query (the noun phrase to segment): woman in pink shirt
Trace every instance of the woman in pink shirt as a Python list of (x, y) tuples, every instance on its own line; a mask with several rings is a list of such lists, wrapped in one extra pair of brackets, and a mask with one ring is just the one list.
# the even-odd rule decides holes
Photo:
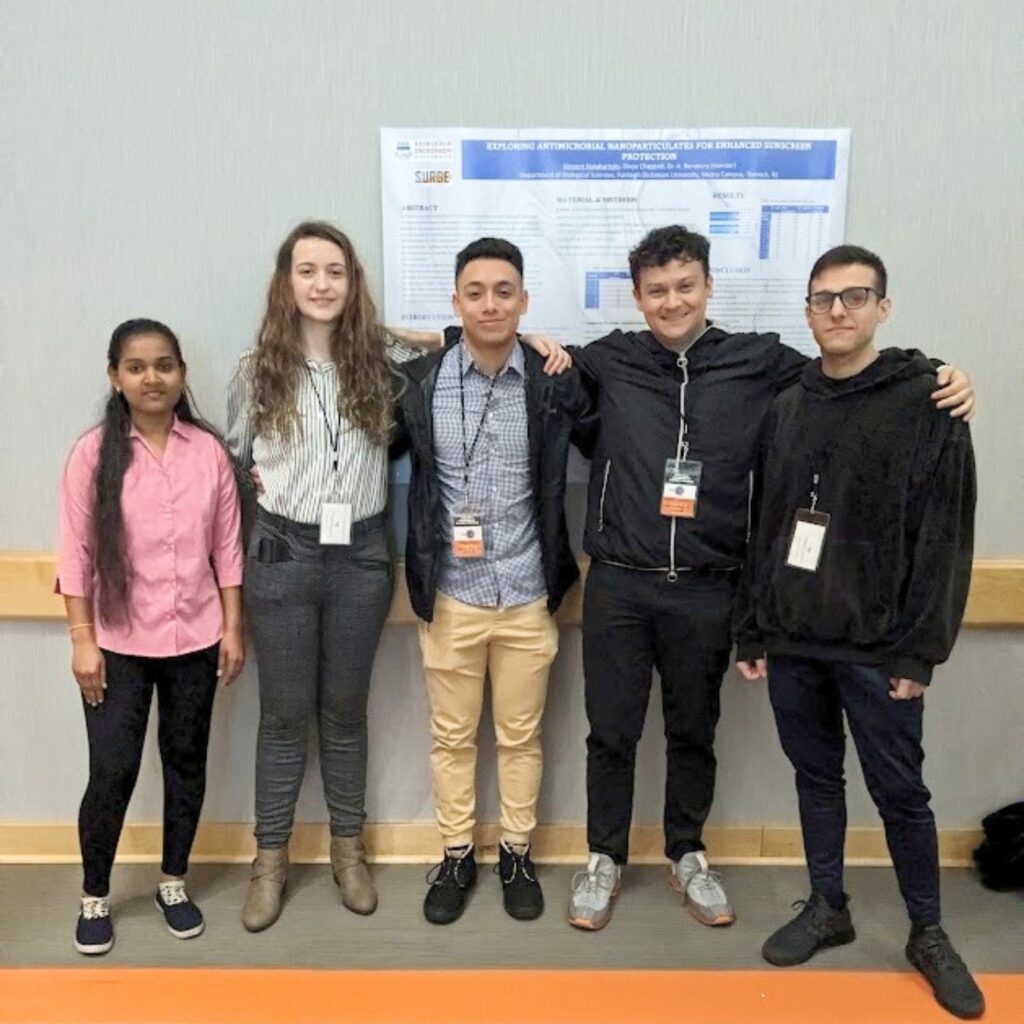
[(102, 423), (79, 439), (68, 458), (61, 489), (58, 589), (65, 599), (73, 652), (72, 668), (82, 694), (89, 742), (90, 776), (78, 819), (85, 880), (74, 944), (82, 954), (102, 954), (114, 945), (108, 899), (110, 874), (127, 807), (138, 775), (153, 689), (157, 690), (165, 798), (162, 873), (155, 899), (170, 931), (178, 938), (193, 938), (204, 929), (202, 914), (185, 892), (184, 878), (203, 800), (210, 719), (217, 681), (227, 686), (240, 674), (244, 661), (241, 616), (242, 559), (239, 502), (232, 461), (218, 437), (193, 411), (185, 385), (185, 367), (177, 338), (167, 326), (152, 320), (131, 320), (114, 329), (108, 352), (109, 395)]

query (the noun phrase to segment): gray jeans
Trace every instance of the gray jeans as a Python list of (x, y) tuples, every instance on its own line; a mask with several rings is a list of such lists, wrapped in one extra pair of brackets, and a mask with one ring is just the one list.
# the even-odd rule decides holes
[(319, 543), (319, 527), (291, 522), (260, 509), (249, 546), (244, 587), (245, 608), (251, 625), (258, 667), (261, 706), (256, 758), (255, 835), (260, 848), (280, 848), (288, 844), (305, 769), (310, 722), (318, 724), (321, 770), (332, 836), (358, 835), (364, 822), (367, 749), (367, 702), (372, 665), (393, 592), (393, 575), (384, 513), (353, 525), (350, 546), (324, 546)]

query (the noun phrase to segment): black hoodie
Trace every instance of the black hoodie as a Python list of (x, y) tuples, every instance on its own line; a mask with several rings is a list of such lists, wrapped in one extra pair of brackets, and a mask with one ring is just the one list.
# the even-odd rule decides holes
[[(975, 497), (974, 461), (968, 426), (934, 408), (935, 369), (921, 353), (888, 348), (866, 369), (852, 378), (837, 381), (823, 375), (819, 359), (807, 365), (800, 381), (777, 397), (763, 427), (755, 492), (755, 525), (737, 606), (734, 631), (740, 660), (752, 660), (765, 652), (877, 665), (889, 676), (930, 683), (933, 666), (948, 659), (961, 621), (970, 583)], [(819, 474), (816, 509), (831, 516), (817, 571), (813, 573), (786, 565), (795, 511), (810, 508), (813, 474)]]

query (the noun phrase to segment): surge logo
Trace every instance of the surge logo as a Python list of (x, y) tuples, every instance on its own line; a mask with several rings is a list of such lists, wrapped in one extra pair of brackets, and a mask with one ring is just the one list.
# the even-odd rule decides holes
[(452, 182), (452, 172), (449, 170), (440, 171), (436, 170), (423, 171), (415, 171), (414, 178), (415, 183), (420, 184), (448, 184)]

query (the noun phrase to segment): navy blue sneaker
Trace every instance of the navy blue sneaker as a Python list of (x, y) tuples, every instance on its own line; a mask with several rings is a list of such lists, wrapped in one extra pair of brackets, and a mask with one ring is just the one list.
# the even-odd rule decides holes
[(109, 910), (109, 902), (107, 897), (94, 897), (82, 896), (81, 907), (75, 931), (74, 945), (77, 951), (85, 955), (101, 955), (107, 953), (114, 945), (114, 935)]
[(158, 909), (162, 911), (168, 928), (173, 935), (180, 939), (189, 939), (201, 934), (205, 926), (202, 914), (197, 905), (190, 900), (186, 892), (184, 880), (176, 880), (159, 883), (155, 901)]

